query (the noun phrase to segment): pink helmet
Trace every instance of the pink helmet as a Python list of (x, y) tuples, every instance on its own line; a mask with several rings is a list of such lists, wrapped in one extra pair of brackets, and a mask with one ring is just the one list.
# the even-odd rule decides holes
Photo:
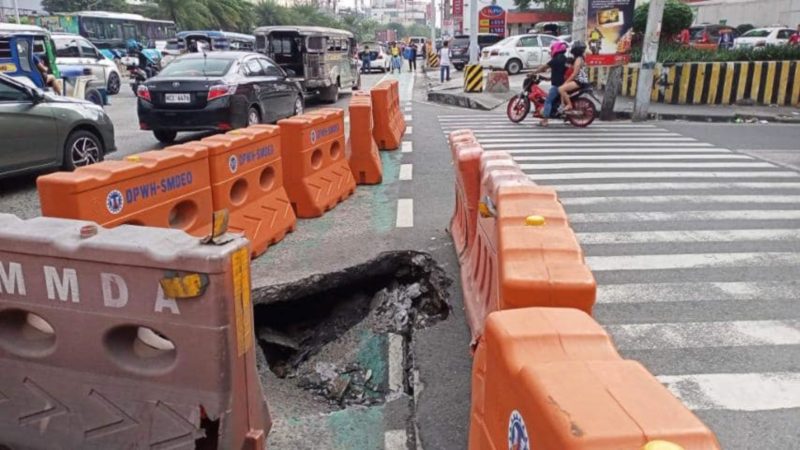
[(551, 56), (555, 56), (556, 54), (566, 52), (567, 48), (567, 44), (564, 42), (559, 40), (555, 40), (551, 45), (550, 48), (550, 52)]

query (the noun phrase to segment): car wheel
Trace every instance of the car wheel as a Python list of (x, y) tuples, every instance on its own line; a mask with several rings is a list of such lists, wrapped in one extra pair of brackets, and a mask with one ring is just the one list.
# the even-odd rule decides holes
[(109, 95), (115, 95), (119, 93), (121, 86), (121, 81), (120, 76), (116, 73), (112, 72), (109, 77), (107, 85), (107, 90)]
[(103, 160), (104, 156), (103, 144), (100, 138), (92, 132), (84, 130), (76, 130), (70, 134), (65, 144), (64, 153), (63, 168), (70, 171), (78, 167), (86, 166)]
[(521, 61), (517, 59), (512, 59), (507, 63), (505, 68), (507, 72), (511, 75), (515, 75), (519, 73), (521, 71), (522, 67)]
[(261, 115), (257, 107), (251, 106), (248, 110), (248, 123), (247, 121), (248, 126), (256, 125), (261, 123)]
[(304, 110), (304, 104), (302, 96), (298, 96), (295, 101), (294, 108), (294, 115), (299, 115), (303, 114)]
[(339, 85), (334, 85), (322, 91), (321, 100), (327, 103), (336, 103), (339, 98)]
[(458, 71), (459, 71), (463, 70), (464, 66), (463, 64), (454, 64), (454, 68)]
[(152, 130), (155, 137), (159, 142), (167, 144), (174, 142), (177, 135), (177, 131), (163, 130)]
[(85, 99), (97, 105), (102, 107), (104, 103), (102, 95), (99, 90), (92, 88), (86, 90), (85, 95)]

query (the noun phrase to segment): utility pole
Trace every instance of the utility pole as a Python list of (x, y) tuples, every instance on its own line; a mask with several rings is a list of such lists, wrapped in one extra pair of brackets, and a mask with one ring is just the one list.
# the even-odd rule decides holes
[(643, 45), (641, 65), (639, 75), (632, 119), (635, 121), (642, 121), (647, 120), (653, 80), (653, 70), (657, 60), (658, 51), (665, 0), (651, 0), (649, 4), (648, 17)]
[(14, 12), (15, 10), (16, 23), (18, 24), (22, 23), (20, 21), (19, 10), (17, 0), (13, 0)]
[(430, 20), (431, 20), (430, 26), (431, 38), (430, 42), (435, 50), (436, 32), (436, 7), (435, 0), (431, 0), (431, 16)]
[(587, 34), (586, 32), (587, 22), (588, 0), (574, 0), (572, 31), (572, 41), (574, 42), (579, 40), (585, 42)]
[(477, 4), (478, 0), (470, 0), (470, 35), (469, 58), (469, 64), (474, 65), (478, 64), (479, 53), (478, 38), (478, 29), (479, 25), (478, 20), (478, 13)]

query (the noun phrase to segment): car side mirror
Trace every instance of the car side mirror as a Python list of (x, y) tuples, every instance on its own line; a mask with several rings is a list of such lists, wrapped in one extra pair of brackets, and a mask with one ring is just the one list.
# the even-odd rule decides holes
[(287, 78), (291, 78), (296, 76), (296, 72), (292, 69), (285, 69), (286, 75), (287, 73)]
[(45, 98), (43, 93), (37, 89), (33, 88), (29, 88), (28, 93), (31, 98), (31, 99), (34, 104), (38, 104), (42, 102)]

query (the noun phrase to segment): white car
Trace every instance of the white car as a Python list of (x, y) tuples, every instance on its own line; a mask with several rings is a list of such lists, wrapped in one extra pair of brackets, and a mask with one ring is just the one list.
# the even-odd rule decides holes
[(795, 30), (787, 28), (771, 27), (769, 28), (759, 28), (748, 31), (741, 36), (735, 39), (734, 44), (734, 48), (738, 49), (745, 48), (762, 48), (767, 46), (782, 45), (786, 45), (790, 37), (794, 34)]
[(89, 67), (97, 80), (105, 85), (109, 95), (114, 95), (120, 92), (121, 78), (119, 70), (115, 62), (107, 58), (89, 41), (80, 35), (63, 33), (53, 33), (52, 38), (56, 48), (56, 65), (77, 65)]
[(380, 70), (383, 73), (390, 71), (391, 62), (391, 58), (384, 46), (376, 42), (365, 42), (361, 44), (361, 50), (359, 53), (358, 66), (360, 71), (362, 66), (361, 54), (367, 46), (371, 55), (370, 71)]
[(534, 68), (546, 63), (550, 58), (550, 45), (558, 39), (550, 35), (538, 34), (526, 34), (508, 37), (497, 43), (482, 50), (480, 60), (481, 66), (485, 68), (505, 70), (512, 75), (516, 74), (523, 70)]

